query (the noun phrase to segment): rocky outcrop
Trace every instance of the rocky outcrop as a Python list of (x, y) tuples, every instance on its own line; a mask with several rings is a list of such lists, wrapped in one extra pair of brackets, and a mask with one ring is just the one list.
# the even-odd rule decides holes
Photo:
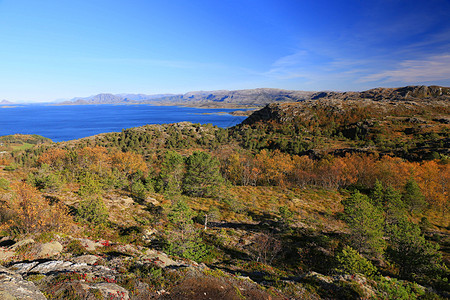
[(0, 299), (9, 300), (19, 299), (28, 300), (45, 300), (46, 298), (40, 290), (36, 286), (34, 283), (23, 279), (23, 277), (19, 274), (0, 266)]

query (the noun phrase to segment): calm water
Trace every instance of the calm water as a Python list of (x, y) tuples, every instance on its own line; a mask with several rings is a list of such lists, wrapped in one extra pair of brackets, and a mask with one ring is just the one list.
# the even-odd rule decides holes
[(162, 124), (186, 121), (203, 124), (210, 123), (219, 127), (229, 127), (239, 123), (246, 118), (217, 113), (222, 112), (230, 112), (236, 109), (202, 109), (173, 106), (127, 105), (94, 105), (60, 106), (32, 105), (24, 105), (26, 106), (8, 107), (0, 108), (0, 136), (14, 134), (37, 134), (51, 139), (55, 142), (72, 140), (106, 132), (116, 132), (126, 128), (141, 126), (148, 124)]

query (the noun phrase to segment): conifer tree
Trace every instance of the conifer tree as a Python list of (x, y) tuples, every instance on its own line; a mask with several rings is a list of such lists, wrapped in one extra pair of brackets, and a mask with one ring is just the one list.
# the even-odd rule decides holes
[(344, 206), (344, 217), (352, 232), (352, 239), (353, 247), (360, 252), (379, 256), (383, 253), (385, 245), (383, 238), (384, 218), (382, 213), (378, 208), (371, 204), (370, 199), (366, 196), (357, 191), (342, 202)]
[(426, 202), (424, 197), (420, 190), (420, 188), (417, 183), (414, 179), (411, 178), (406, 182), (402, 196), (403, 201), (407, 206), (410, 213), (418, 213), (422, 212), (426, 205)]
[(219, 161), (208, 153), (197, 151), (190, 156), (188, 158), (186, 162), (186, 173), (183, 185), (183, 190), (189, 195), (194, 196), (205, 197), (214, 196), (217, 192), (219, 187), (222, 183), (223, 179), (220, 173)]
[(378, 207), (382, 207), (384, 200), (384, 189), (382, 183), (377, 178), (370, 196), (371, 199), (373, 204)]
[(161, 167), (161, 171), (159, 177), (159, 188), (160, 192), (164, 192), (170, 196), (176, 195), (181, 193), (181, 188), (184, 172), (184, 159), (181, 155), (176, 152), (172, 151), (168, 151), (165, 156), (164, 160)]
[(390, 225), (389, 232), (389, 246), (387, 250), (388, 258), (399, 267), (400, 275), (404, 277), (414, 278), (415, 276), (427, 274), (434, 269), (438, 268), (441, 261), (441, 255), (438, 251), (438, 245), (433, 244), (425, 239), (425, 238), (421, 233), (419, 226), (405, 219), (401, 219), (395, 224)]

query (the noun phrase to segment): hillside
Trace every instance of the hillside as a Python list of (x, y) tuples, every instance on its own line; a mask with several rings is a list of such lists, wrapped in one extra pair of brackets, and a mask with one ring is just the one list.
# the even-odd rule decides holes
[(328, 99), (351, 100), (362, 100), (362, 99), (378, 101), (399, 101), (403, 100), (406, 101), (437, 100), (446, 101), (450, 100), (450, 87), (432, 86), (405, 86), (407, 87), (395, 88), (377, 88), (361, 92), (344, 92), (340, 93), (336, 92), (323, 92), (317, 93), (312, 96), (312, 99)]
[[(270, 104), (260, 110), (255, 112), (234, 129), (230, 129), (245, 143), (253, 143), (255, 148), (281, 149), (293, 154), (324, 153), (344, 154), (353, 151), (372, 153), (390, 153), (412, 160), (420, 160), (434, 156), (448, 156), (450, 147), (449, 131), (450, 117), (450, 97), (447, 92), (442, 94), (436, 94), (436, 89), (429, 89), (428, 94), (423, 94), (424, 87), (413, 88), (372, 90), (367, 92), (349, 95), (345, 93), (323, 95), (315, 100), (310, 100), (294, 103)], [(429, 93), (434, 93), (435, 97), (431, 97)]]
[[(62, 143), (52, 143), (36, 137), (33, 146), (26, 136), (3, 137), (3, 141), (19, 146), (21, 140), (32, 146), (6, 149), (0, 158), (0, 297), (43, 299), (378, 299), (447, 299), (450, 295), (449, 277), (450, 247), (449, 199), (450, 181), (450, 110), (447, 89), (436, 87), (407, 87), (398, 89), (376, 89), (361, 93), (331, 93), (311, 95), (301, 101), (271, 103), (254, 113), (241, 124), (227, 129), (185, 122), (173, 124), (143, 126)], [(248, 96), (271, 100), (267, 91), (252, 92)], [(203, 94), (192, 99), (205, 99)]]

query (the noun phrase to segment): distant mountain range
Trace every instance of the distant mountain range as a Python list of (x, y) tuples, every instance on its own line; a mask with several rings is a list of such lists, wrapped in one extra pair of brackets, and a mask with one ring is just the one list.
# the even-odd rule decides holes
[(71, 100), (59, 103), (63, 105), (109, 104), (130, 104), (134, 103), (151, 104), (191, 105), (200, 106), (217, 106), (234, 105), (257, 106), (262, 106), (274, 102), (295, 102), (310, 99), (314, 92), (298, 91), (264, 88), (252, 89), (232, 91), (223, 90), (215, 91), (201, 91), (191, 92), (184, 94), (160, 94), (156, 95), (134, 94), (100, 94), (93, 96), (81, 98), (75, 98)]
[[(120, 94), (103, 93), (87, 97), (78, 97), (61, 102), (57, 101), (51, 103), (58, 105), (90, 105), (113, 104), (143, 104), (166, 105), (176, 105), (202, 107), (261, 107), (271, 103), (298, 102), (312, 100), (330, 99), (341, 100), (359, 100), (368, 99), (378, 101), (382, 101), (387, 100), (392, 101), (443, 100), (450, 100), (450, 87), (434, 86), (425, 86), (409, 86), (397, 88), (376, 88), (361, 92), (346, 92), (324, 91), (319, 92), (307, 91), (288, 90), (268, 88), (263, 88), (239, 90), (230, 91), (226, 90), (208, 91), (195, 91), (182, 94), (156, 94), (152, 95), (142, 94), (130, 94), (126, 93)], [(16, 103), (5, 100), (0, 100), (0, 105), (15, 105)]]
[(12, 105), (15, 103), (5, 100), (1, 100), (0, 103), (0, 105)]
[(225, 90), (211, 91), (199, 91), (182, 94), (159, 94), (155, 95), (135, 94), (100, 94), (88, 97), (74, 99), (60, 103), (62, 105), (115, 104), (147, 104), (170, 105), (182, 105), (204, 107), (251, 106), (263, 106), (271, 103), (288, 102), (297, 102), (311, 100), (328, 99), (351, 100), (366, 99), (377, 100), (418, 100), (433, 99), (450, 100), (450, 88), (437, 86), (408, 86), (399, 88), (377, 88), (361, 92), (335, 92), (331, 91), (317, 92), (288, 90), (265, 88), (252, 89), (229, 91)]
[(96, 95), (87, 97), (80, 97), (74, 98), (68, 101), (61, 102), (60, 104), (67, 105), (81, 105), (96, 104), (94, 105), (103, 104), (116, 104), (137, 103), (141, 103), (144, 101), (148, 101), (154, 99), (160, 99), (160, 98), (169, 96), (172, 94), (159, 94), (155, 95), (135, 94), (113, 94), (104, 93)]

